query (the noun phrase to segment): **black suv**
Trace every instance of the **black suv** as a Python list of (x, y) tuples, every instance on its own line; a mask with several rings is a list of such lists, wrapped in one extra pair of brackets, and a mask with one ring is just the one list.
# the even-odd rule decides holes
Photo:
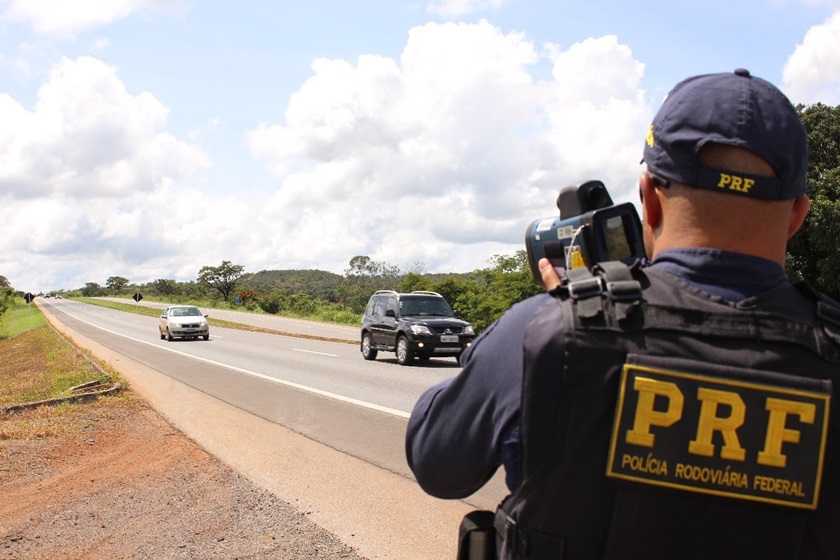
[(394, 351), (400, 365), (411, 364), (415, 357), (425, 361), (432, 356), (452, 356), (458, 359), (465, 348), (470, 345), (475, 336), (474, 328), (467, 322), (457, 318), (457, 314), (439, 293), (427, 291), (416, 291), (409, 293), (402, 293), (386, 290), (379, 290), (371, 297), (362, 318), (361, 333), (361, 353), (366, 360), (375, 360), (379, 350)]

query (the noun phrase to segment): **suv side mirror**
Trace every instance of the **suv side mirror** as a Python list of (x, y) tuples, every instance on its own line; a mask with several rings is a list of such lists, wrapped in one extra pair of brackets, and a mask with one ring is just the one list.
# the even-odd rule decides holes
[(385, 316), (388, 317), (396, 317), (396, 314), (394, 310), (392, 309), (388, 309), (387, 311), (386, 309)]
[(458, 310), (453, 310), (453, 314), (456, 318), (461, 316), (461, 312)]

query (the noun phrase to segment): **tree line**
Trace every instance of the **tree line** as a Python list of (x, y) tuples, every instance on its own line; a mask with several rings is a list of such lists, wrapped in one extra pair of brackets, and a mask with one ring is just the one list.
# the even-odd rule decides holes
[(478, 330), (483, 330), (513, 304), (540, 291), (532, 277), (525, 249), (511, 256), (497, 255), (491, 258), (487, 268), (463, 274), (425, 274), (422, 263), (413, 265), (410, 271), (403, 271), (397, 266), (365, 256), (352, 257), (343, 275), (317, 270), (281, 270), (246, 273), (243, 266), (224, 260), (219, 266), (201, 266), (195, 281), (179, 282), (173, 279), (157, 279), (149, 283), (137, 284), (122, 276), (110, 276), (103, 287), (94, 281), (65, 295), (86, 297), (111, 296), (129, 297), (138, 292), (147, 297), (175, 302), (189, 302), (218, 307), (240, 308), (348, 323), (357, 324), (370, 296), (381, 289), (400, 291), (429, 290), (438, 292)]

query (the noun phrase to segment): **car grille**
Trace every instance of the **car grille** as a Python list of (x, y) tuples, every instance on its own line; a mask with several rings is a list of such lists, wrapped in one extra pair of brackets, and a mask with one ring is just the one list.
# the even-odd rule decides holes
[(433, 333), (437, 335), (446, 334), (461, 334), (463, 329), (460, 327), (430, 327), (430, 329)]
[(199, 323), (195, 323), (189, 324), (185, 323), (180, 325), (181, 328), (199, 328), (200, 326), (200, 324)]

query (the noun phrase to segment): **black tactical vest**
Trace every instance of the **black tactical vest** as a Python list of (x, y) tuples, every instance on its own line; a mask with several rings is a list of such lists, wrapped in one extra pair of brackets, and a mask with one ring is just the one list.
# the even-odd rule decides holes
[[(655, 268), (632, 271), (620, 263), (603, 263), (592, 273), (571, 271), (569, 285), (556, 292), (556, 306), (545, 307), (531, 322), (526, 333), (521, 415), (522, 483), (497, 511), (495, 526), (501, 540), (499, 558), (671, 560), (700, 559), (840, 559), (840, 409), (828, 414), (840, 380), (840, 305), (802, 286), (783, 285), (763, 295), (734, 303), (706, 294)], [(558, 341), (556, 324), (565, 324), (565, 335)]]

